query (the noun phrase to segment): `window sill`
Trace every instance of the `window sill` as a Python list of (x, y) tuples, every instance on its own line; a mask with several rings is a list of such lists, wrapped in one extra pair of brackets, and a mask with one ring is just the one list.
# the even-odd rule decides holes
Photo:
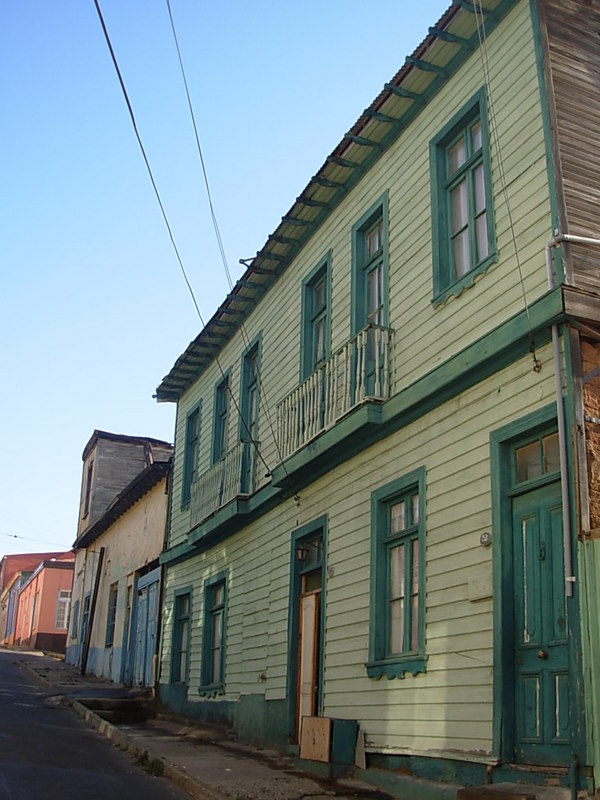
[(442, 288), (436, 287), (439, 291), (434, 295), (431, 302), (434, 308), (444, 304), (449, 297), (460, 295), (463, 290), (472, 286), (477, 276), (487, 271), (491, 265), (495, 263), (498, 259), (497, 253), (493, 252), (483, 261), (455, 282)]
[(217, 683), (215, 684), (201, 685), (198, 690), (200, 696), (207, 697), (214, 697), (225, 694), (225, 687), (223, 683)]
[(401, 659), (393, 658), (367, 662), (366, 666), (368, 678), (380, 679), (383, 676), (389, 679), (398, 678), (403, 679), (407, 673), (414, 675), (427, 671), (425, 669), (426, 659), (424, 656), (415, 655)]

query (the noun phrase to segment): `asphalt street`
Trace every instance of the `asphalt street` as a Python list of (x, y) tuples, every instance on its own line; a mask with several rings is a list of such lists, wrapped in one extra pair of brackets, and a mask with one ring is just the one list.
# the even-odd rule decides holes
[(108, 800), (134, 798), (149, 800), (189, 800), (188, 795), (165, 779), (149, 775), (125, 753), (120, 751), (61, 705), (47, 692), (34, 683), (15, 663), (11, 652), (0, 652), (0, 799), (5, 800), (75, 800)]

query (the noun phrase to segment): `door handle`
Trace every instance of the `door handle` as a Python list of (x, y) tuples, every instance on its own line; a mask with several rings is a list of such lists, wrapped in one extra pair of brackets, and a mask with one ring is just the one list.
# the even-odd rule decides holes
[(537, 654), (539, 659), (545, 659), (548, 657), (548, 653), (542, 649), (540, 649)]

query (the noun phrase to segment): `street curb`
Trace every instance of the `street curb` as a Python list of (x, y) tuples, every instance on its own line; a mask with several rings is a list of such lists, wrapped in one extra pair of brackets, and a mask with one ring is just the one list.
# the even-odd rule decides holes
[(121, 749), (133, 755), (137, 759), (144, 757), (151, 761), (161, 762), (163, 769), (163, 776), (184, 790), (196, 800), (222, 800), (222, 794), (217, 795), (210, 789), (201, 783), (195, 778), (190, 777), (186, 772), (166, 761), (162, 756), (155, 754), (148, 748), (141, 748), (124, 732), (100, 717), (77, 700), (64, 697), (63, 704), (70, 708), (90, 726)]

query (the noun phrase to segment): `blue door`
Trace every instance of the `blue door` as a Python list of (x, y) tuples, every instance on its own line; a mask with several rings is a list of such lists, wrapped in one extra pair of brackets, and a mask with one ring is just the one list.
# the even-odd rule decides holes
[(160, 570), (156, 569), (139, 580), (136, 595), (134, 652), (133, 665), (133, 685), (151, 687), (153, 680), (153, 662), (156, 651), (157, 637), (159, 591), (159, 582)]

